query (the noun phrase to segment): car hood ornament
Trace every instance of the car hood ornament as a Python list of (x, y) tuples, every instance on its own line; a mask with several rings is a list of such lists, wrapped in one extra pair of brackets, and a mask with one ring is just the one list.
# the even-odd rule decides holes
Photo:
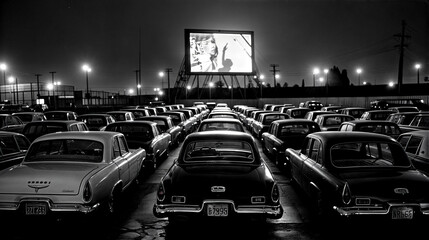
[(408, 189), (406, 188), (395, 188), (394, 191), (397, 195), (398, 194), (404, 195), (409, 193)]
[(28, 187), (35, 189), (35, 191), (37, 194), (39, 190), (45, 188), (49, 187), (51, 182), (49, 181), (28, 181)]
[(225, 192), (225, 190), (226, 190), (224, 186), (212, 186), (211, 188), (211, 192)]

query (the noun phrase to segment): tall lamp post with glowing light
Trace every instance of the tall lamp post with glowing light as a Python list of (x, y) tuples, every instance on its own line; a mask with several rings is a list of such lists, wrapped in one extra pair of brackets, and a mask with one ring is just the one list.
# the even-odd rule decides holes
[(415, 64), (415, 67), (417, 71), (417, 84), (419, 84), (419, 70), (421, 67), (421, 65), (419, 64)]
[(358, 75), (358, 86), (360, 86), (360, 76), (362, 72), (362, 69), (360, 68), (359, 67), (356, 71), (356, 72)]
[(214, 85), (213, 82), (210, 82), (209, 85), (209, 99), (211, 99), (211, 90)]
[(189, 86), (188, 84), (185, 89), (185, 94), (186, 100), (188, 97), (188, 92), (191, 88), (190, 84)]
[[(6, 73), (7, 65), (3, 63), (1, 63), (0, 66), (0, 70), (3, 71), (3, 78), (4, 86), (6, 86)], [(1, 95), (2, 93), (0, 88), (0, 90), (0, 102), (2, 99)]]
[(326, 81), (325, 85), (328, 85), (328, 78), (329, 68), (328, 70), (327, 68), (323, 70), (325, 74)]
[[(9, 83), (13, 86), (11, 86), (11, 89), (14, 88), (13, 93), (14, 103), (17, 104), (19, 103), (18, 94), (18, 79), (12, 76), (11, 75), (8, 79)], [(15, 84), (15, 87), (12, 85)]]
[(92, 70), (89, 66), (85, 64), (85, 65), (82, 66), (82, 70), (86, 72), (86, 98), (90, 98), (89, 89), (89, 72), (93, 71)]
[(314, 68), (313, 71), (313, 87), (317, 86), (316, 85), (316, 74), (317, 76), (320, 72), (319, 68)]

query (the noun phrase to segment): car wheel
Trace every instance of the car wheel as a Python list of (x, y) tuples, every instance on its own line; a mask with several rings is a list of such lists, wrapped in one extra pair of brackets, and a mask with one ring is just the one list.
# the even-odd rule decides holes
[(107, 216), (111, 216), (116, 215), (119, 211), (120, 194), (120, 190), (117, 189), (119, 188), (115, 188), (110, 195), (107, 200), (105, 207), (105, 213)]

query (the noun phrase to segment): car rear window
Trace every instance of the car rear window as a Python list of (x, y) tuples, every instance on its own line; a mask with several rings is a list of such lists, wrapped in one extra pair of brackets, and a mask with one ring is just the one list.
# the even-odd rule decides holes
[(346, 143), (340, 143), (332, 146), (330, 150), (332, 164), (337, 167), (341, 168), (358, 167), (407, 167), (411, 165), (409, 159), (400, 145), (381, 142), (348, 142)]
[(197, 141), (189, 142), (184, 148), (183, 159), (185, 163), (198, 162), (241, 162), (250, 163), (254, 162), (255, 158), (252, 147), (248, 142), (242, 141), (235, 141), (213, 140), (208, 140), (204, 141)]
[(103, 159), (103, 144), (97, 141), (80, 139), (56, 139), (54, 140), (49, 140), (37, 142), (32, 145), (29, 150), (25, 158), (24, 162), (33, 162), (48, 161), (63, 162), (67, 161), (80, 162), (101, 162)]

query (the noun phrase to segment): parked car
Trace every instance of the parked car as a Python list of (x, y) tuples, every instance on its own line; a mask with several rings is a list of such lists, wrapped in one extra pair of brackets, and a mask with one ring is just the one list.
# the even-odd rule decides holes
[(389, 115), (393, 113), (395, 113), (395, 111), (391, 110), (382, 110), (378, 109), (380, 110), (370, 110), (366, 111), (361, 115), (360, 119), (365, 120), (386, 120)]
[(124, 136), (118, 133), (94, 131), (92, 132), (67, 132), (47, 134), (39, 138), (32, 143), (22, 163), (11, 168), (0, 171), (0, 211), (13, 212), (19, 215), (38, 216), (43, 216), (59, 214), (90, 213), (98, 209), (111, 213), (115, 213), (118, 203), (119, 196), (135, 181), (141, 172), (142, 163), (145, 157), (144, 148), (133, 151), (129, 150)]
[(402, 132), (406, 132), (418, 130), (429, 130), (429, 112), (426, 112), (422, 113), (417, 114), (419, 115), (414, 116), (413, 120), (407, 125), (401, 125), (400, 127), (402, 131)]
[(237, 119), (237, 120), (239, 119), (236, 113), (232, 112), (228, 112), (214, 111), (216, 112), (211, 112), (208, 116), (207, 118), (226, 118)]
[(419, 112), (419, 109), (417, 107), (413, 106), (397, 106), (395, 107), (390, 107), (386, 110), (391, 110), (397, 112)]
[(31, 122), (26, 124), (22, 132), (32, 143), (36, 138), (49, 133), (59, 132), (72, 131), (89, 131), (89, 129), (84, 122), (73, 120), (45, 120), (47, 121)]
[(399, 125), (409, 125), (415, 116), (421, 112), (396, 112), (398, 113), (393, 113), (388, 116), (386, 120), (392, 122), (393, 122)]
[(286, 157), (291, 165), (291, 179), (309, 198), (324, 222), (337, 219), (327, 217), (340, 217), (359, 218), (365, 216), (366, 219), (393, 221), (427, 218), (429, 211), (429, 196), (427, 192), (429, 185), (429, 178), (414, 168), (401, 145), (393, 138), (379, 134), (363, 132), (334, 132), (326, 131), (307, 135), (302, 148), (298, 150), (289, 148), (286, 151)]
[(250, 134), (232, 131), (206, 131), (191, 134), (185, 140), (177, 159), (162, 178), (160, 182), (153, 210), (154, 215), (159, 218), (167, 217), (171, 224), (182, 217), (194, 217), (221, 218), (237, 216), (269, 218), (277, 219), (283, 216), (283, 208), (280, 202), (280, 193), (276, 182), (266, 163), (261, 157), (255, 140)]
[(321, 130), (324, 131), (337, 131), (342, 122), (348, 121), (352, 121), (356, 119), (355, 118), (349, 115), (336, 113), (334, 114), (321, 114), (316, 117), (314, 121), (319, 125)]
[(197, 128), (197, 132), (206, 131), (225, 131), (223, 130), (230, 131), (234, 131), (245, 132), (245, 130), (242, 124), (238, 119), (226, 118), (209, 118), (202, 121), (198, 129)]
[(312, 110), (310, 111), (309, 111), (305, 114), (304, 119), (306, 119), (314, 121), (318, 115), (325, 114), (336, 114), (335, 112), (331, 111)]
[(287, 119), (291, 118), (290, 117), (290, 116), (284, 113), (275, 112), (272, 112), (268, 113), (261, 113), (257, 119), (258, 120), (253, 121), (251, 127), (253, 137), (254, 136), (258, 138), (259, 139), (261, 139), (263, 133), (267, 131), (269, 129), (270, 125), (273, 121)]
[(387, 121), (379, 120), (363, 120), (357, 119), (359, 120), (347, 121), (342, 123), (338, 129), (340, 131), (354, 131), (369, 132), (381, 134), (385, 135), (390, 136), (395, 139), (399, 136), (402, 132), (399, 126), (395, 123)]
[(429, 130), (417, 130), (415, 131), (408, 132), (400, 135), (397, 140), (403, 147), (408, 156), (413, 164), (418, 170), (422, 171), (429, 176)]
[(292, 108), (290, 108), (286, 110), (286, 114), (290, 116), (292, 118), (304, 118), (307, 112), (312, 111), (310, 110), (312, 109), (308, 108), (300, 107), (302, 108), (296, 107)]
[(15, 116), (19, 117), (24, 124), (29, 123), (27, 122), (38, 121), (43, 121), (47, 120), (47, 119), (43, 112), (15, 112), (17, 113), (12, 113), (13, 116)]
[(108, 114), (100, 113), (91, 113), (87, 114), (83, 114), (79, 116), (78, 115), (77, 121), (81, 121), (85, 123), (90, 131), (103, 131), (107, 125), (112, 123), (116, 121), (115, 120), (112, 115)]
[(170, 134), (171, 138), (170, 144), (170, 148), (177, 147), (179, 144), (181, 137), (182, 132), (182, 128), (179, 126), (174, 125), (174, 124), (170, 116), (160, 115), (157, 116), (151, 116), (139, 118), (136, 119), (136, 121), (141, 121), (139, 120), (147, 121), (151, 121), (157, 123), (157, 125), (161, 131), (161, 133), (166, 133)]
[(183, 141), (186, 136), (191, 133), (194, 129), (193, 122), (190, 121), (192, 120), (187, 119), (185, 113), (176, 111), (168, 111), (170, 112), (160, 113), (157, 115), (163, 116), (167, 116), (171, 117), (173, 122), (175, 126), (179, 126), (181, 128), (180, 141)]
[(306, 119), (285, 119), (283, 120), (279, 120), (272, 122), (268, 131), (263, 133), (261, 143), (263, 152), (269, 157), (274, 160), (277, 166), (284, 168), (290, 168), (286, 164), (284, 159), (285, 157), (284, 153), (287, 148), (292, 148), (296, 149), (300, 148), (302, 144), (304, 139), (308, 134), (321, 131), (320, 126), (316, 122)]
[(44, 114), (46, 116), (47, 120), (76, 120), (78, 116), (78, 115), (76, 112), (72, 111), (58, 110), (54, 110), (56, 111), (45, 111)]
[(23, 159), (30, 145), (30, 141), (22, 134), (13, 132), (0, 131), (0, 170), (7, 168), (20, 163)]
[(108, 114), (112, 116), (115, 120), (116, 121), (134, 121), (135, 119), (135, 118), (134, 114), (130, 111), (121, 110), (118, 110), (114, 111), (109, 111), (105, 113)]
[(320, 109), (322, 111), (331, 111), (339, 113), (339, 109), (340, 110), (345, 107), (337, 105), (327, 105), (329, 106), (325, 106)]
[(369, 110), (367, 108), (359, 107), (347, 107), (339, 110), (339, 113), (344, 114), (350, 115), (354, 117), (355, 119), (359, 119), (362, 115), (365, 112)]
[(140, 108), (124, 108), (120, 110), (125, 111), (127, 111), (132, 112), (135, 118), (138, 118), (147, 116), (151, 116), (151, 114), (148, 109)]
[(304, 107), (309, 108), (313, 111), (317, 110), (321, 110), (321, 109), (324, 105), (319, 101), (315, 100), (311, 100), (309, 101), (305, 101), (301, 107)]
[(168, 157), (169, 149), (169, 144), (171, 140), (171, 136), (167, 133), (162, 133), (161, 131), (155, 122), (147, 121), (118, 121), (113, 123), (106, 126), (105, 131), (110, 131), (123, 133), (130, 149), (134, 149), (143, 148), (146, 150), (146, 157), (143, 166), (147, 172), (151, 172), (155, 170), (160, 162)]
[(6, 131), (13, 132), (22, 133), (23, 130), (25, 126), (25, 123), (18, 117), (11, 114), (0, 114), (0, 131)]

